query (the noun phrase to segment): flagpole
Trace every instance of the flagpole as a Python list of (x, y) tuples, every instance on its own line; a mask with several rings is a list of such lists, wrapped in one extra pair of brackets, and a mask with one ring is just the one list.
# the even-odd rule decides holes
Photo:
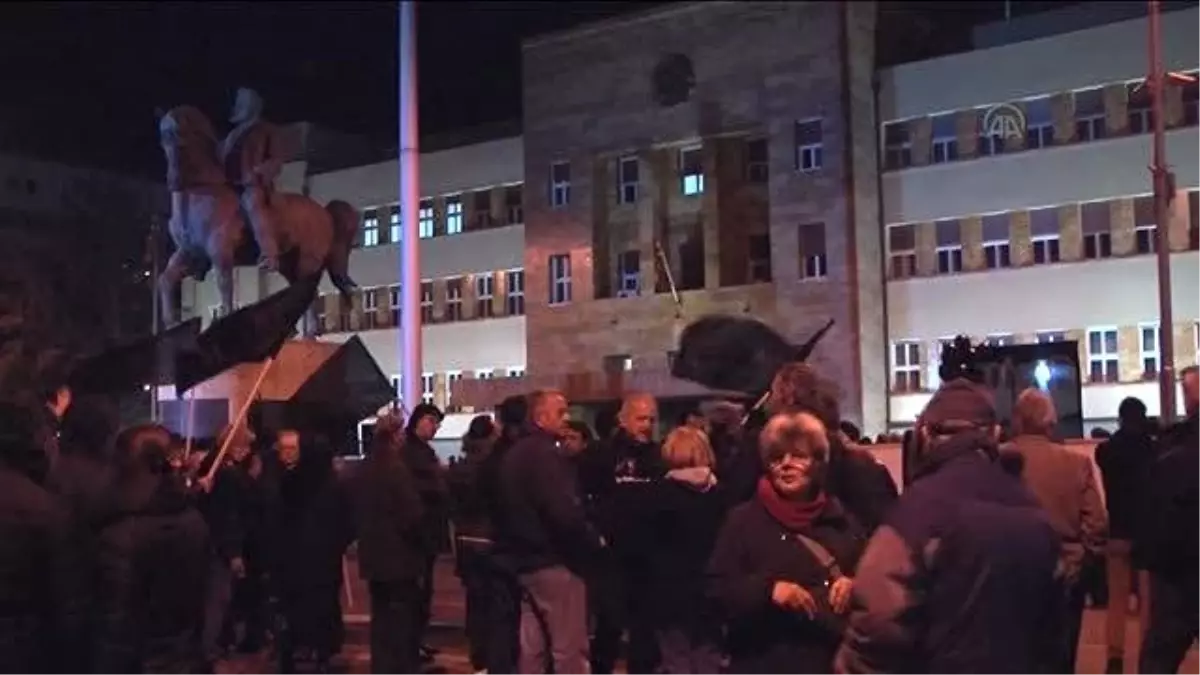
[(419, 198), (419, 170), (415, 3), (411, 0), (404, 0), (399, 3), (398, 71), (399, 119), (399, 188), (401, 231), (399, 246), (400, 314), (399, 341), (400, 389), (399, 395), (404, 407), (410, 407), (421, 398), (422, 361), (418, 219)]
[[(152, 313), (152, 321), (151, 334), (155, 335), (159, 332), (160, 314), (159, 291), (159, 256), (158, 233), (159, 223), (157, 215), (151, 217), (150, 228), (148, 243), (152, 269), (150, 281)], [(156, 382), (150, 389), (150, 410), (152, 422), (158, 422), (158, 387)]]
[(275, 357), (271, 356), (263, 363), (257, 378), (235, 418), (229, 426), (229, 429), (216, 457), (204, 479), (211, 482), (223, 459), (237, 434), (237, 430), (244, 422), (248, 414), (250, 406), (254, 403), (259, 392), (271, 367), (275, 361)]

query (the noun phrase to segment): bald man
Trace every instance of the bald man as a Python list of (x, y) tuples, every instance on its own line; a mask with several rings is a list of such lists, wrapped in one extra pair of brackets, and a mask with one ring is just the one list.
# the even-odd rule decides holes
[(560, 391), (541, 391), (532, 395), (529, 402), (531, 429), (503, 457), (498, 468), (494, 530), (497, 552), (513, 564), (528, 598), (538, 608), (535, 614), (526, 601), (521, 607), (519, 673), (588, 673), (589, 667), (586, 588), (580, 573), (585, 564), (604, 547), (600, 536), (588, 523), (566, 459), (557, 449), (567, 426), (567, 400)]

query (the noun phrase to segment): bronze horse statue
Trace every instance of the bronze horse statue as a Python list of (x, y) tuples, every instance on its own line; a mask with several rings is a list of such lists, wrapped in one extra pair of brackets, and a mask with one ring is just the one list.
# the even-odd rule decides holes
[[(178, 322), (177, 292), (185, 275), (200, 281), (215, 267), (223, 316), (233, 310), (233, 268), (238, 265), (254, 265), (259, 256), (236, 190), (229, 182), (218, 158), (218, 140), (210, 120), (193, 106), (179, 106), (159, 115), (159, 132), (168, 167), (168, 185), (172, 198), (172, 212), (168, 227), (175, 249), (158, 279), (159, 299), (165, 326)], [(344, 298), (357, 287), (348, 274), (349, 255), (359, 227), (358, 212), (346, 201), (334, 200), (324, 207), (306, 196), (274, 191), (268, 204), (274, 215), (280, 251), (278, 271), (291, 284), (324, 270)], [(310, 311), (305, 320), (306, 335), (314, 323), (315, 311)]]

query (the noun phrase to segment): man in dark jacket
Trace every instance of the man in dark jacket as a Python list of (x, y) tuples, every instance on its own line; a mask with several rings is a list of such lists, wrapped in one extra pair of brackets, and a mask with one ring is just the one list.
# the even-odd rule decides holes
[(413, 673), (419, 671), (421, 581), (431, 548), (422, 528), (423, 505), (412, 474), (406, 465), (403, 450), (403, 421), (386, 416), (377, 422), (369, 454), (357, 475), (356, 496), (356, 521), (358, 533), (358, 561), (361, 577), (368, 582), (372, 612), (370, 629), (371, 669), (372, 673)]
[[(434, 586), (434, 569), (437, 556), (448, 548), (449, 493), (446, 481), (446, 470), (430, 443), (434, 439), (443, 418), (443, 413), (435, 405), (422, 403), (415, 407), (407, 424), (404, 448), (405, 462), (412, 474), (422, 501), (424, 517), (423, 526), (427, 540), (430, 544), (421, 581), (420, 630), (423, 636), (430, 620)], [(430, 660), (436, 651), (422, 643), (421, 651), (424, 658)]]
[(579, 573), (586, 560), (604, 547), (600, 536), (587, 523), (578, 493), (574, 490), (565, 461), (555, 448), (567, 418), (567, 401), (561, 393), (551, 391), (534, 393), (530, 401), (532, 429), (507, 452), (499, 466), (497, 490), (498, 506), (493, 518), (497, 550), (508, 559), (518, 575), (526, 596), (521, 612), (519, 672), (588, 673), (586, 588)]
[(854, 584), (854, 609), (834, 666), (837, 672), (1034, 672), (1058, 606), (1056, 592), (1059, 539), (1042, 509), (1028, 491), (997, 464), (995, 443), (1000, 432), (990, 392), (964, 378), (947, 381), (932, 398), (916, 424), (921, 460), (915, 479), (872, 536), (859, 563)]
[(1197, 640), (1200, 586), (1200, 450), (1200, 380), (1196, 366), (1183, 370), (1181, 378), (1186, 418), (1166, 431), (1161, 440), (1162, 452), (1150, 469), (1146, 489), (1148, 497), (1138, 547), (1143, 552), (1150, 579), (1149, 622), (1144, 634), (1139, 662), (1139, 673), (1172, 673), (1177, 671), (1188, 649)]
[(1107, 584), (1107, 609), (1106, 626), (1108, 659), (1107, 672), (1124, 673), (1125, 633), (1132, 580), (1136, 574), (1140, 582), (1138, 591), (1139, 605), (1143, 626), (1148, 618), (1148, 576), (1132, 558), (1134, 534), (1147, 473), (1156, 455), (1155, 442), (1151, 435), (1145, 403), (1130, 396), (1121, 402), (1118, 409), (1119, 428), (1109, 439), (1099, 444), (1095, 451), (1095, 461), (1101, 472), (1110, 527), (1110, 537), (1106, 552)]

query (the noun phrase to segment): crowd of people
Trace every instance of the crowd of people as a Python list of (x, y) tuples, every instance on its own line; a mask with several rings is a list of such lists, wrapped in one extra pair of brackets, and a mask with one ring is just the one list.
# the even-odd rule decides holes
[(210, 672), (234, 650), (256, 652), (271, 644), (280, 670), (329, 670), (344, 641), (341, 603), (347, 550), (356, 542), (359, 574), (370, 590), (372, 672), (420, 672), (433, 652), (422, 644), (429, 622), (436, 558), (450, 548), (465, 590), (471, 665), (484, 672), (613, 672), (622, 656), (627, 672), (1074, 672), (1088, 572), (1098, 559), (1107, 562), (1109, 672), (1124, 672), (1124, 629), (1133, 588), (1145, 619), (1139, 672), (1175, 672), (1197, 635), (1198, 557), (1197, 373), (1190, 368), (1181, 376), (1188, 418), (1168, 429), (1154, 430), (1136, 399), (1121, 404), (1120, 429), (1096, 449), (1099, 483), (1090, 460), (1056, 441), (1054, 403), (1037, 389), (1021, 393), (1004, 436), (989, 390), (966, 378), (950, 379), (934, 394), (909, 436), (904, 492), (839, 417), (837, 387), (808, 365), (795, 362), (777, 373), (760, 414), (746, 417), (741, 406), (720, 405), (686, 416), (658, 442), (657, 401), (637, 392), (624, 397), (614, 430), (601, 436), (569, 417), (566, 397), (552, 390), (512, 398), (469, 425), (461, 460), (446, 468), (431, 447), (443, 414), (430, 404), (379, 419), (364, 462), (340, 474), (322, 437), (292, 428), (257, 434), (239, 424), (216, 443), (229, 451), (186, 454), (186, 442), (155, 423), (117, 430), (114, 413), (102, 401), (74, 400), (63, 373), (48, 372), (32, 403), (0, 402), (0, 668), (7, 672)]

